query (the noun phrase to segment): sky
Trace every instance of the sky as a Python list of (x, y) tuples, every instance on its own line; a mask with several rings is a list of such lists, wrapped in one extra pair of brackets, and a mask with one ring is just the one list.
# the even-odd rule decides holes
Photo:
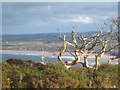
[(56, 33), (58, 32), (57, 29), (63, 33), (71, 31), (73, 26), (78, 30), (75, 31), (79, 32), (98, 31), (98, 30), (95, 24), (102, 26), (104, 22), (105, 19), (109, 18), (113, 18), (117, 17), (118, 11), (118, 3), (116, 2), (3, 2), (2, 5), (2, 33), (3, 35), (14, 34), (23, 34), (42, 33)]

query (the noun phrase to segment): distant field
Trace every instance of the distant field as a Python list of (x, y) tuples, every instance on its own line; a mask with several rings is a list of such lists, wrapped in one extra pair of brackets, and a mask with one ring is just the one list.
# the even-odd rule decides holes
[(61, 44), (59, 43), (47, 43), (40, 41), (17, 41), (11, 42), (13, 41), (9, 42), (3, 42), (2, 47), (3, 50), (28, 50), (37, 51), (41, 51), (42, 48), (45, 48), (46, 51), (52, 51), (52, 50), (56, 51), (58, 46), (59, 48)]
[[(13, 35), (3, 35), (2, 38), (2, 49), (5, 50), (26, 50), (30, 51), (28, 50), (33, 51), (41, 51), (43, 47), (46, 50), (44, 51), (49, 51), (54, 52), (59, 51), (59, 46), (60, 48), (62, 44), (61, 40), (60, 40), (56, 37), (59, 36), (59, 33), (45, 33), (43, 34), (29, 34)], [(63, 33), (67, 35), (67, 39), (70, 43), (71, 42), (71, 38), (70, 33)], [(97, 32), (88, 32), (84, 33), (88, 36), (91, 36), (92, 34), (99, 33)], [(112, 54), (116, 55), (118, 53), (118, 49), (115, 49)], [(100, 47), (98, 47), (95, 52), (95, 53), (99, 51)], [(81, 42), (79, 42), (79, 45), (81, 45)], [(73, 48), (69, 48), (72, 50), (73, 50)], [(80, 34), (79, 32), (78, 35)]]

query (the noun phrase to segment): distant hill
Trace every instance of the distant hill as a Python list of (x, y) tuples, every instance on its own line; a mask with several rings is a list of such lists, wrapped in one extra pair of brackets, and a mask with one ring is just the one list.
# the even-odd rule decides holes
[[(38, 34), (26, 34), (12, 35), (2, 35), (2, 40), (5, 41), (29, 41), (33, 40), (42, 41), (49, 41), (47, 42), (51, 41), (54, 42), (58, 41), (56, 42), (61, 41), (57, 38), (55, 37), (61, 35), (58, 33), (40, 33)], [(89, 36), (93, 34), (97, 33), (99, 32), (93, 31), (89, 32), (85, 32), (84, 34), (88, 34)], [(65, 34), (69, 37), (70, 37), (70, 33), (61, 33), (64, 35)], [(79, 34), (80, 34), (80, 32), (76, 32)], [(68, 37), (68, 39), (69, 39), (69, 38)]]
[[(49, 43), (52, 42), (56, 43), (54, 42), (58, 42), (62, 41), (58, 39), (57, 36), (61, 35), (58, 33), (40, 33), (38, 34), (26, 34), (12, 35), (2, 35), (2, 41), (6, 41), (4, 42), (8, 41), (6, 42), (13, 41), (41, 41)], [(82, 34), (86, 34), (88, 37), (94, 34), (99, 33), (99, 31), (92, 31), (88, 32), (85, 32)], [(62, 33), (62, 35), (66, 34), (67, 36), (68, 41), (71, 41), (71, 38), (68, 37), (71, 37), (71, 33)], [(77, 32), (78, 36), (81, 32)]]

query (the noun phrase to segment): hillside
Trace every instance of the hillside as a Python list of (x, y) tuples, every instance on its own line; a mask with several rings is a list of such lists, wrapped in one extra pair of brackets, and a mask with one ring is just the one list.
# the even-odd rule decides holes
[[(55, 37), (61, 35), (58, 33), (40, 33), (38, 34), (26, 34), (12, 35), (2, 35), (2, 40), (7, 42), (16, 41), (39, 41), (52, 42), (57, 43), (61, 41), (62, 40), (60, 40), (57, 38)], [(97, 31), (92, 31), (90, 32), (84, 32), (84, 34), (88, 34), (86, 35), (91, 36), (93, 34), (100, 33)], [(70, 34), (72, 33), (62, 33), (63, 36), (64, 34), (68, 36), (69, 38), (70, 37)], [(77, 34), (80, 34), (82, 32), (77, 32)], [(69, 39), (68, 37), (68, 41)]]
[(1, 88), (118, 88), (118, 83), (119, 79), (118, 72), (118, 65), (114, 66), (106, 64), (100, 66), (98, 70), (99, 71), (94, 70), (77, 67), (72, 68), (69, 70), (65, 69), (63, 65), (59, 64), (48, 63), (50, 64), (45, 66), (39, 63), (36, 63), (32, 61), (23, 61), (19, 59), (10, 59), (2, 63), (2, 71), (3, 75), (2, 78), (3, 82), (2, 83), (3, 87)]
[[(62, 44), (62, 41), (58, 38), (56, 37), (59, 36), (59, 33), (40, 33), (38, 34), (28, 34), (12, 35), (3, 35), (2, 38), (2, 50), (21, 50), (36, 51), (41, 51), (42, 48), (46, 49), (44, 50), (47, 51), (53, 52), (58, 51), (60, 50), (57, 48), (60, 48)], [(87, 36), (85, 37), (89, 37), (94, 34), (99, 33), (98, 31), (91, 31), (89, 32), (85, 32), (83, 33)], [(71, 37), (71, 33), (63, 33), (62, 35), (66, 34), (67, 36), (67, 41), (72, 42), (71, 38), (69, 37)], [(110, 54), (115, 55), (119, 54), (118, 53), (118, 49), (116, 49)], [(99, 47), (98, 47), (95, 52), (99, 51)], [(77, 33), (79, 36), (81, 32), (77, 32)], [(80, 46), (81, 44), (81, 43), (78, 39), (79, 43)], [(71, 50), (74, 49), (70, 47)], [(117, 42), (112, 42), (115, 43)]]

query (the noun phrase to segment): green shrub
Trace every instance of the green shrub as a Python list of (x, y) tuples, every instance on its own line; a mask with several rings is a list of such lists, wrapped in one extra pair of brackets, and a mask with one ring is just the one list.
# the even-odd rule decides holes
[[(68, 70), (62, 64), (58, 63), (59, 64), (49, 63), (49, 64), (45, 66), (39, 63), (35, 63), (31, 61), (26, 61), (18, 60), (18, 59), (14, 61), (11, 59), (13, 61), (9, 61), (11, 60), (2, 63), (3, 78), (2, 76), (3, 83), (2, 84), (3, 88), (118, 88), (119, 77), (118, 72), (118, 66), (120, 65), (114, 65), (116, 66), (105, 64), (100, 66), (98, 70), (89, 69), (77, 67), (72, 68)], [(22, 64), (18, 64), (19, 61)]]

